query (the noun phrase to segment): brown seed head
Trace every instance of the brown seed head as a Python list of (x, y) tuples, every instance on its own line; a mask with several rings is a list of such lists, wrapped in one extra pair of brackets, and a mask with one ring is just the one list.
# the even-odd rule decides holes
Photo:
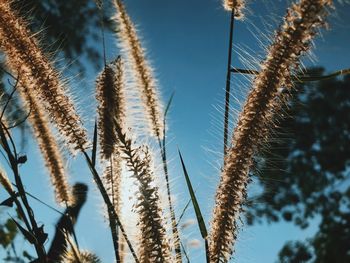
[(96, 88), (96, 97), (99, 103), (98, 108), (98, 113), (99, 117), (98, 124), (99, 137), (101, 150), (101, 155), (103, 159), (109, 159), (114, 151), (117, 138), (116, 135), (114, 121), (116, 119), (120, 127), (124, 127), (125, 117), (125, 102), (124, 87), (123, 68), (121, 59), (119, 56), (116, 61), (106, 66), (98, 78)]
[(133, 177), (137, 180), (139, 188), (137, 195), (136, 209), (139, 216), (139, 224), (138, 224), (141, 234), (139, 245), (140, 262), (144, 263), (149, 262), (171, 262), (170, 257), (170, 251), (169, 244), (167, 239), (162, 216), (162, 210), (159, 196), (158, 189), (154, 184), (154, 175), (151, 163), (152, 163), (150, 153), (147, 147), (142, 147), (133, 149), (131, 140), (126, 138), (126, 135), (117, 128), (120, 145), (121, 156), (126, 162), (129, 171), (133, 172)]
[(27, 28), (27, 23), (22, 20), (15, 11), (10, 8), (10, 1), (5, 0), (0, 2), (0, 47), (7, 57), (7, 63), (11, 70), (20, 76), (22, 86), (28, 87), (29, 92), (41, 101), (52, 122), (55, 124), (59, 131), (65, 138), (72, 152), (85, 149), (88, 141), (86, 131), (82, 128), (81, 121), (70, 98), (66, 95), (65, 88), (60, 80), (59, 74), (54, 68), (52, 64), (43, 53), (40, 48), (36, 39)]
[(117, 149), (116, 149), (112, 155), (110, 160), (110, 164), (106, 167), (105, 172), (104, 170), (103, 182), (110, 198), (114, 207), (116, 212), (119, 213), (121, 206), (121, 184), (122, 168), (121, 164), (122, 160), (120, 156), (120, 154)]
[(223, 6), (225, 10), (230, 11), (234, 10), (235, 18), (237, 19), (241, 19), (244, 17), (243, 12), (243, 11), (245, 7), (245, 0), (223, 0)]
[(10, 181), (8, 178), (6, 173), (1, 168), (0, 171), (0, 183), (8, 193), (13, 193), (13, 189)]
[(326, 7), (332, 5), (330, 0), (301, 0), (289, 8), (284, 19), (284, 23), (275, 35), (274, 43), (269, 47), (267, 58), (263, 63), (261, 71), (253, 82), (253, 88), (249, 94), (238, 121), (232, 140), (232, 146), (225, 159), (225, 165), (221, 175), (221, 179), (216, 194), (216, 204), (214, 209), (212, 225), (210, 236), (210, 256), (212, 262), (227, 262), (233, 252), (233, 245), (237, 237), (237, 222), (242, 208), (242, 204), (246, 198), (246, 189), (248, 181), (248, 173), (252, 163), (253, 156), (270, 135), (275, 115), (279, 113), (283, 100), (278, 89), (283, 86), (289, 89), (291, 85), (290, 80), (291, 72), (299, 66), (299, 57), (310, 49), (310, 42), (316, 34), (316, 30), (324, 24), (324, 18), (327, 12)]
[(69, 204), (71, 200), (70, 189), (64, 167), (64, 162), (57, 142), (50, 128), (47, 116), (44, 111), (39, 101), (34, 97), (27, 87), (21, 87), (19, 91), (22, 98), (25, 102), (27, 106), (28, 111), (30, 111), (29, 120), (32, 126), (36, 140), (38, 141), (38, 145), (42, 154), (45, 164), (49, 172), (50, 178), (55, 190), (56, 202), (63, 204)]
[(117, 33), (122, 46), (129, 62), (132, 67), (133, 72), (136, 79), (138, 87), (150, 128), (150, 133), (154, 136), (161, 139), (164, 135), (163, 133), (162, 110), (162, 106), (158, 94), (156, 82), (152, 70), (147, 61), (140, 41), (137, 35), (136, 29), (126, 11), (124, 6), (120, 0), (113, 0), (117, 11), (116, 20), (118, 27)]

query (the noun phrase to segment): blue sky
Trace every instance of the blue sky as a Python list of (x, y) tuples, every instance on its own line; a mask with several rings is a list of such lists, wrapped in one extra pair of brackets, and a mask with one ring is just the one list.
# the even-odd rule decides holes
[[(128, 12), (138, 28), (151, 63), (154, 67), (164, 101), (175, 91), (175, 96), (169, 117), (169, 151), (171, 171), (170, 175), (173, 179), (173, 191), (177, 197), (177, 215), (189, 198), (176, 153), (177, 146), (181, 149), (207, 222), (210, 220), (216, 185), (219, 175), (217, 168), (220, 163), (222, 143), (221, 137), (222, 111), (218, 110), (223, 104), (227, 58), (229, 14), (224, 11), (219, 0), (183, 0), (173, 1), (163, 0), (141, 1), (125, 0)], [(260, 41), (266, 46), (273, 30), (279, 24), (289, 1), (260, 0), (262, 1), (249, 1), (246, 19), (235, 24), (233, 66), (246, 67), (239, 59), (239, 55), (254, 63), (242, 50), (246, 50), (251, 56), (259, 60), (264, 58), (265, 50)], [(290, 224), (281, 223), (268, 226), (264, 224), (251, 227), (244, 227), (238, 241), (236, 254), (233, 262), (269, 263), (275, 261), (279, 250), (287, 240), (303, 239), (312, 235), (317, 229), (317, 219), (307, 231), (302, 231)], [(104, 262), (112, 262), (113, 255), (109, 231), (103, 221), (101, 203), (88, 171), (78, 156), (76, 160), (69, 158), (69, 166), (71, 181), (83, 181), (91, 184), (89, 201), (83, 209), (77, 228), (78, 235), (81, 247), (92, 250), (102, 258)], [(329, 71), (349, 67), (350, 55), (349, 47), (350, 39), (350, 5), (341, 5), (337, 4), (329, 19), (330, 31), (322, 30), (322, 35), (315, 43), (314, 53), (316, 60), (305, 59), (305, 65), (322, 65)], [(49, 181), (41, 169), (40, 160), (29, 158), (28, 165), (22, 166), (22, 173), (32, 176), (23, 178), (26, 186), (40, 198), (54, 205), (52, 194), (46, 186)], [(91, 67), (85, 79), (74, 86), (74, 92), (81, 95), (86, 92), (90, 95), (83, 99), (87, 104), (83, 109), (87, 125), (91, 127), (95, 105), (92, 98), (94, 80), (97, 73)], [(34, 208), (40, 221), (44, 223), (50, 233), (53, 229), (58, 215), (33, 201)], [(238, 111), (239, 103), (243, 103), (248, 87), (244, 78), (235, 76), (232, 80), (233, 89), (232, 94), (237, 100), (233, 107)], [(112, 59), (119, 53), (112, 36), (107, 36), (108, 59)], [(203, 247), (189, 251), (193, 262), (204, 262)], [(185, 230), (189, 240), (201, 238), (195, 224)], [(25, 151), (29, 157), (38, 155), (38, 151), (31, 143)], [(195, 217), (190, 209), (184, 221)], [(250, 194), (259, 191), (258, 187), (251, 187)], [(78, 104), (82, 105), (82, 99), (78, 97)]]

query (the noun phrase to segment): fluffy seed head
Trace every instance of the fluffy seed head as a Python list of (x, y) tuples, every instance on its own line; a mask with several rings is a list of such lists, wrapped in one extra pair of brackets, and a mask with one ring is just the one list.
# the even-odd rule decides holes
[(118, 137), (120, 144), (121, 157), (125, 160), (129, 171), (133, 172), (133, 177), (137, 180), (139, 188), (137, 195), (137, 199), (138, 201), (135, 206), (139, 217), (139, 222), (138, 224), (141, 234), (139, 245), (140, 262), (144, 263), (149, 262), (171, 262), (169, 245), (166, 236), (162, 215), (162, 210), (160, 205), (158, 189), (154, 184), (151, 156), (147, 147), (144, 147), (133, 149), (131, 140), (126, 138), (126, 135), (118, 129)]
[(98, 114), (99, 118), (98, 123), (99, 138), (101, 150), (101, 155), (103, 159), (109, 159), (114, 151), (117, 138), (115, 130), (114, 121), (116, 119), (120, 127), (124, 127), (125, 117), (125, 100), (124, 89), (123, 66), (120, 56), (114, 62), (106, 66), (98, 78), (96, 88), (96, 97), (99, 103), (98, 108)]
[(234, 10), (234, 12), (235, 18), (240, 19), (244, 17), (243, 12), (244, 7), (245, 9), (245, 0), (223, 0), (223, 6), (225, 10), (230, 11)]
[(161, 139), (163, 136), (162, 107), (158, 94), (156, 82), (152, 70), (147, 61), (140, 41), (137, 35), (136, 29), (126, 11), (124, 6), (120, 0), (113, 0), (117, 11), (116, 20), (118, 27), (117, 33), (127, 59), (132, 68), (134, 76), (137, 82), (137, 87), (138, 87), (148, 121), (151, 134), (156, 137)]
[(0, 171), (0, 183), (5, 189), (8, 193), (12, 193), (13, 191), (12, 185), (11, 184), (8, 178), (6, 173), (1, 168)]
[(81, 251), (77, 250), (73, 251), (74, 250), (69, 250), (64, 254), (62, 260), (59, 262), (64, 263), (101, 263), (101, 261), (97, 256), (92, 253), (88, 251)]
[(67, 181), (67, 177), (64, 169), (63, 158), (61, 155), (57, 142), (50, 128), (47, 117), (43, 110), (39, 101), (34, 97), (32, 97), (32, 93), (25, 87), (21, 87), (20, 92), (21, 96), (26, 103), (28, 110), (30, 110), (29, 120), (33, 129), (36, 138), (46, 166), (49, 172), (51, 180), (55, 190), (56, 201), (59, 203), (64, 203), (69, 204), (71, 200), (70, 189), (69, 185)]
[(104, 171), (103, 182), (111, 200), (116, 212), (119, 213), (121, 204), (120, 205), (121, 199), (121, 176), (122, 171), (121, 164), (122, 160), (120, 156), (120, 154), (116, 148), (110, 159), (110, 163), (109, 164)]
[(27, 25), (10, 6), (10, 1), (5, 0), (0, 2), (0, 47), (7, 57), (7, 63), (10, 69), (20, 76), (22, 86), (28, 87), (33, 96), (39, 99), (43, 104), (50, 117), (51, 121), (55, 124), (59, 131), (65, 138), (69, 147), (73, 153), (77, 150), (85, 150), (88, 141), (86, 131), (82, 128), (81, 121), (70, 98), (66, 95), (65, 88), (60, 80), (60, 76), (51, 63), (41, 50), (36, 39), (27, 28)]
[(248, 174), (254, 155), (269, 136), (273, 122), (274, 117), (279, 111), (283, 102), (279, 88), (283, 86), (288, 88), (291, 86), (290, 77), (293, 70), (298, 68), (300, 56), (309, 50), (311, 40), (316, 34), (316, 30), (324, 24), (324, 18), (327, 12), (326, 7), (332, 5), (330, 0), (301, 0), (289, 8), (284, 19), (284, 23), (275, 35), (274, 43), (269, 47), (267, 58), (262, 64), (262, 70), (254, 80), (252, 90), (249, 94), (247, 100), (239, 117), (232, 140), (232, 147), (225, 158), (225, 165), (221, 175), (221, 179), (216, 194), (216, 204), (214, 210), (210, 238), (210, 252), (211, 262), (228, 262), (233, 250), (233, 245), (237, 237), (237, 222), (242, 208), (242, 204), (246, 198), (246, 189), (248, 182)]

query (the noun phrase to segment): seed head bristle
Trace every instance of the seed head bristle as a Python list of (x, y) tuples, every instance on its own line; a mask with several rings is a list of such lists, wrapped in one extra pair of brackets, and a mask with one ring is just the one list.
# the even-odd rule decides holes
[(36, 39), (27, 28), (27, 23), (22, 19), (18, 15), (10, 6), (10, 1), (1, 1), (0, 6), (0, 47), (6, 55), (9, 68), (20, 76), (22, 86), (26, 86), (33, 96), (39, 99), (42, 103), (51, 120), (56, 126), (58, 130), (65, 138), (70, 149), (74, 153), (78, 150), (84, 150), (88, 143), (86, 131), (82, 126), (81, 121), (70, 98), (66, 95), (65, 88), (60, 79), (60, 74), (56, 71), (51, 63), (41, 50)]
[(77, 251), (68, 250), (68, 251), (64, 253), (62, 258), (60, 262), (63, 263), (101, 263), (101, 261), (97, 256), (92, 253), (88, 251), (83, 251), (75, 250)]
[(114, 119), (116, 119), (120, 127), (124, 127), (125, 117), (125, 102), (124, 87), (123, 66), (120, 56), (116, 60), (116, 61), (106, 66), (97, 79), (96, 92), (96, 97), (99, 103), (98, 108), (98, 113), (99, 117), (98, 122), (99, 139), (101, 150), (101, 154), (102, 158), (107, 160), (110, 159), (113, 152), (114, 151), (117, 138), (116, 137), (114, 123)]
[(137, 202), (135, 206), (139, 217), (139, 221), (138, 225), (141, 233), (139, 244), (139, 248), (140, 262), (170, 262), (170, 249), (165, 230), (163, 221), (158, 188), (154, 184), (154, 175), (152, 167), (152, 162), (150, 152), (146, 146), (133, 149), (131, 140), (127, 138), (125, 134), (117, 127), (120, 151), (121, 151), (121, 156), (126, 162), (129, 171), (133, 172), (133, 177), (137, 180), (139, 188), (137, 195)]
[(261, 66), (262, 70), (253, 81), (253, 88), (249, 94), (247, 100), (239, 117), (232, 140), (232, 146), (225, 158), (225, 164), (217, 191), (210, 236), (210, 256), (211, 262), (228, 262), (233, 252), (233, 246), (237, 237), (238, 219), (247, 194), (246, 190), (248, 182), (248, 173), (251, 166), (253, 157), (271, 134), (271, 128), (274, 124), (274, 117), (281, 111), (284, 96), (279, 91), (280, 87), (291, 88), (290, 76), (293, 71), (299, 67), (299, 57), (309, 50), (311, 41), (316, 34), (317, 29), (325, 24), (324, 19), (327, 13), (327, 9), (332, 3), (328, 0), (301, 0), (289, 8), (284, 19), (284, 23), (275, 35), (274, 42), (269, 48), (267, 57)]
[(119, 213), (121, 204), (121, 177), (122, 169), (121, 164), (122, 160), (119, 153), (117, 149), (116, 149), (112, 155), (110, 160), (110, 164), (106, 167), (105, 172), (104, 170), (103, 182), (112, 202), (113, 203), (116, 212)]
[(236, 19), (241, 19), (244, 17), (243, 12), (243, 11), (245, 7), (245, 0), (223, 0), (223, 6), (225, 10), (230, 11), (234, 10), (234, 15)]
[(9, 180), (7, 175), (4, 170), (0, 169), (0, 183), (8, 193), (13, 193), (13, 190), (10, 180)]
[(50, 174), (51, 182), (54, 187), (56, 199), (57, 202), (63, 204), (70, 204), (71, 198), (69, 185), (67, 181), (67, 177), (65, 172), (63, 158), (61, 154), (56, 140), (50, 128), (47, 116), (41, 106), (40, 102), (34, 97), (27, 87), (21, 87), (19, 90), (22, 98), (25, 102), (30, 113), (29, 116), (29, 120), (33, 129), (35, 137), (38, 142), (38, 145), (41, 152), (46, 166)]
[(140, 92), (141, 99), (147, 118), (150, 129), (151, 135), (161, 139), (163, 138), (162, 106), (158, 95), (157, 86), (152, 70), (147, 61), (140, 41), (137, 35), (136, 29), (127, 13), (123, 4), (120, 0), (113, 0), (117, 11), (116, 20), (118, 27), (117, 33), (124, 51), (132, 68), (135, 77), (137, 81), (137, 85)]

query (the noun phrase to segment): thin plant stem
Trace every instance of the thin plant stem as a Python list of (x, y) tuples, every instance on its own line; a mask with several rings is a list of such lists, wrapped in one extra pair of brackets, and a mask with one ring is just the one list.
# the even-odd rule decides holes
[[(346, 75), (350, 74), (350, 68), (346, 69), (344, 69), (336, 71), (326, 75), (320, 76), (297, 75), (292, 76), (292, 80), (296, 82), (306, 82), (323, 80), (333, 78), (339, 76)], [(260, 71), (248, 69), (244, 69), (236, 68), (232, 67), (231, 70), (232, 73), (236, 73), (252, 75), (258, 75)]]
[[(112, 158), (114, 157), (110, 157), (110, 170), (111, 184), (112, 200), (112, 204), (115, 210), (116, 205), (115, 203), (114, 192), (115, 188), (114, 190), (113, 171), (113, 163)], [(116, 245), (115, 250), (116, 248), (116, 254), (117, 262), (121, 262), (121, 260), (119, 248), (119, 236), (118, 229), (116, 226), (116, 231), (115, 236), (116, 240), (115, 241)]]
[[(136, 263), (140, 263), (140, 262), (137, 257), (136, 253), (130, 241), (122, 224), (116, 211), (115, 210), (101, 179), (98, 173), (93, 165), (91, 160), (88, 154), (84, 151), (82, 151), (83, 154), (87, 162), (91, 172), (93, 176), (93, 178), (98, 188), (107, 207), (108, 214), (110, 223), (113, 240), (115, 240), (116, 236), (116, 226), (119, 226), (121, 232), (125, 240)], [(113, 242), (115, 246), (115, 244), (117, 243)]]
[(182, 261), (181, 248), (180, 243), (180, 239), (176, 221), (175, 212), (172, 204), (170, 187), (169, 178), (168, 168), (167, 164), (166, 145), (166, 116), (164, 116), (163, 123), (163, 140), (161, 140), (158, 136), (158, 141), (162, 157), (163, 168), (165, 176), (167, 190), (167, 194), (170, 212), (171, 218), (172, 231), (173, 233), (175, 248), (176, 261), (181, 263)]
[(234, 16), (235, 10), (236, 9), (232, 8), (230, 22), (230, 33), (229, 38), (228, 57), (228, 61), (227, 70), (226, 81), (225, 102), (224, 123), (224, 155), (225, 157), (227, 153), (228, 143), (228, 128), (229, 120), (230, 100), (231, 79), (231, 73), (232, 51), (233, 36), (234, 24)]
[(209, 245), (208, 240), (209, 239), (205, 238), (205, 246), (206, 258), (206, 262), (209, 263), (210, 263), (210, 258)]
[[(11, 165), (11, 168), (13, 172), (19, 195), (26, 210), (28, 215), (31, 226), (28, 229), (33, 235), (35, 239), (34, 242), (34, 246), (40, 261), (40, 262), (47, 263), (46, 252), (42, 242), (37, 238), (44, 234), (40, 228), (39, 228), (35, 219), (34, 213), (28, 202), (27, 198), (22, 181), (20, 177), (18, 169), (18, 165), (17, 152), (13, 141), (11, 135), (8, 131), (4, 124), (1, 121), (0, 130), (0, 134), (2, 145), (8, 156), (9, 161)], [(12, 143), (14, 153), (12, 153), (9, 145), (6, 139), (7, 136)], [(28, 228), (29, 223), (26, 223)]]
[(15, 93), (16, 92), (19, 79), (18, 77), (16, 80), (15, 86), (14, 84), (13, 89), (8, 98), (6, 102), (4, 107), (3, 108), (2, 112), (1, 113), (0, 120), (1, 122), (3, 118), (7, 108)]
[(187, 253), (185, 248), (182, 242), (180, 240), (180, 244), (184, 253), (185, 257), (187, 261), (187, 263), (190, 263), (190, 260)]
[[(121, 263), (119, 248), (118, 225), (121, 226), (119, 219), (115, 211), (114, 200), (113, 197), (111, 202), (100, 178), (97, 173), (92, 171), (94, 179), (100, 191), (105, 203), (107, 207), (109, 220), (111, 231), (114, 248), (115, 256), (117, 263)], [(104, 4), (102, 0), (100, 10), (100, 20), (101, 30), (102, 44), (103, 54), (104, 70), (107, 66), (106, 51), (105, 39), (104, 24), (103, 17), (104, 19)], [(87, 159), (88, 163), (91, 163), (90, 169), (93, 168), (94, 170), (95, 160), (92, 161), (84, 151), (83, 153)], [(111, 173), (113, 173), (112, 168), (112, 160), (110, 160), (111, 166)], [(96, 123), (95, 125), (95, 132), (96, 130)], [(132, 250), (131, 246), (128, 247)], [(113, 180), (112, 182), (112, 188), (113, 186)], [(137, 261), (136, 257), (134, 261)], [(113, 175), (110, 176), (113, 178)], [(113, 188), (112, 191), (113, 193)]]
[(105, 29), (104, 20), (104, 5), (103, 0), (101, 2), (100, 13), (99, 11), (100, 17), (101, 34), (102, 40), (102, 47), (104, 67), (108, 66), (107, 65), (106, 58), (106, 53), (105, 36), (105, 32), (104, 27)]
[(185, 213), (187, 210), (187, 209), (189, 206), (192, 200), (193, 199), (189, 199), (189, 200), (185, 206), (182, 212), (177, 221), (177, 226), (179, 225), (182, 219), (185, 214)]

